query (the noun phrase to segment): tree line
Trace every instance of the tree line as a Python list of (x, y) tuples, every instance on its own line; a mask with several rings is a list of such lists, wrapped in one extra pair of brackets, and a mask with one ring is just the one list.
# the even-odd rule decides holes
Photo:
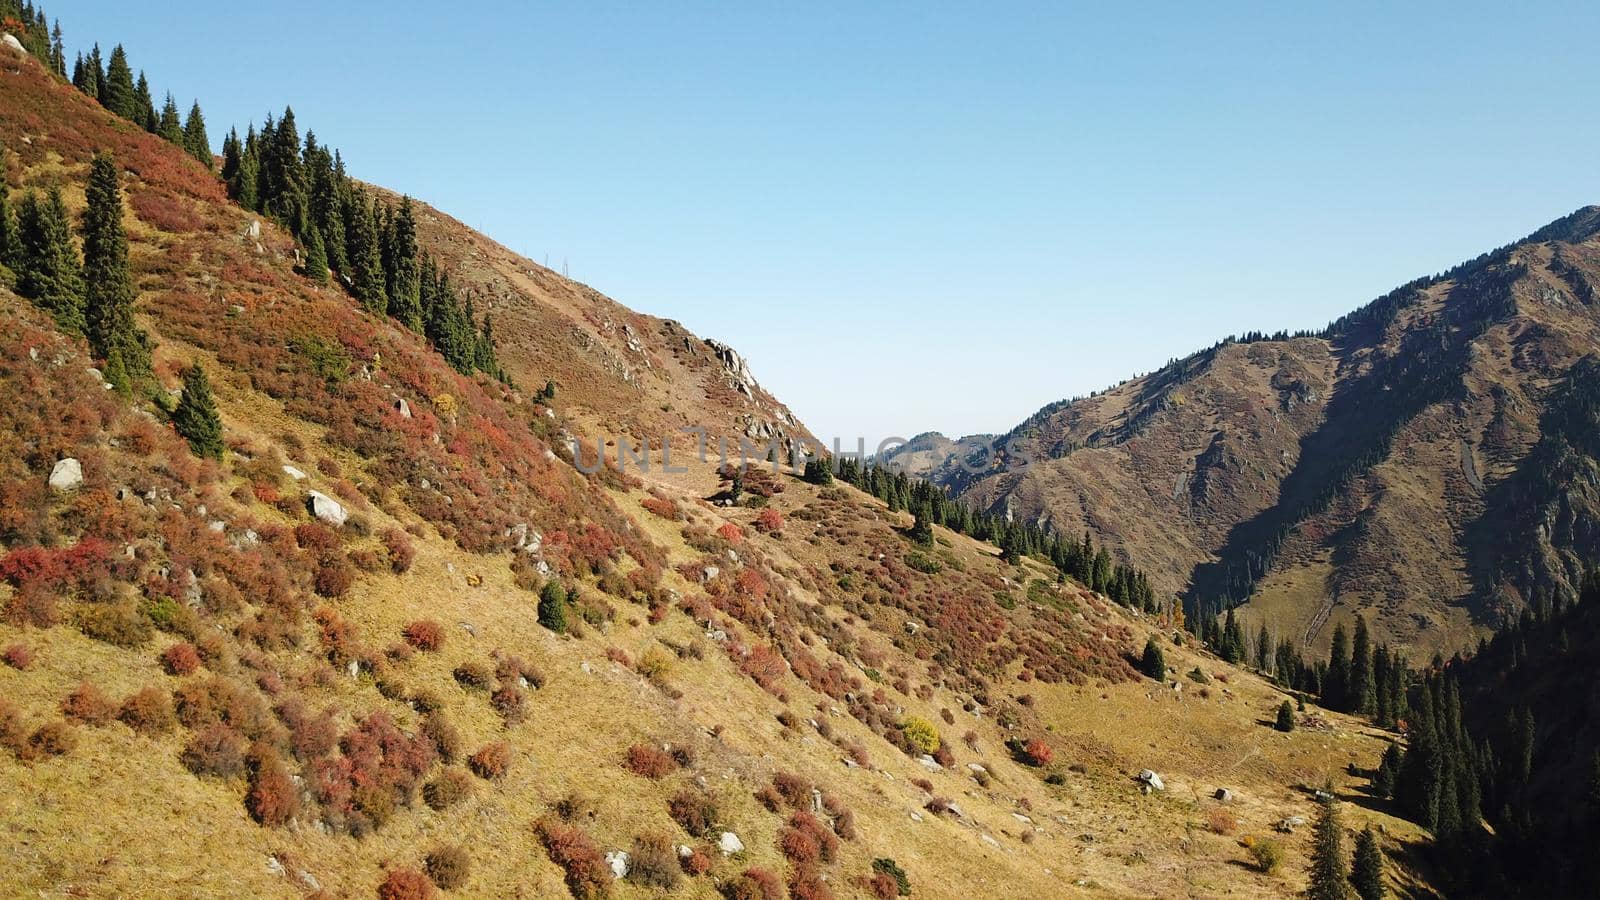
[(302, 145), (292, 107), (276, 119), (268, 116), (259, 132), (252, 124), (242, 139), (234, 128), (224, 140), (221, 175), (234, 202), (276, 220), (295, 236), (305, 251), (300, 269), (314, 282), (327, 283), (332, 271), (369, 313), (390, 317), (424, 336), (455, 369), (467, 375), (480, 371), (504, 381), (508, 378), (496, 359), (492, 320), (486, 313), (480, 322), (471, 299), (459, 297), (442, 267), (418, 245), (414, 207), (408, 196), (395, 205), (374, 196), (348, 176), (341, 153), (319, 143), (309, 129)]
[(1081, 540), (1064, 536), (1047, 526), (1009, 520), (1005, 516), (974, 510), (969, 504), (950, 498), (940, 487), (925, 479), (918, 479), (889, 467), (848, 458), (832, 461), (817, 458), (806, 463), (805, 478), (815, 483), (828, 483), (835, 477), (886, 502), (892, 511), (910, 511), (914, 517), (910, 536), (919, 543), (932, 544), (932, 524), (999, 546), (1005, 560), (1015, 563), (1030, 555), (1051, 562), (1059, 571), (1124, 606), (1154, 613), (1169, 611), (1170, 605), (1159, 600), (1145, 573), (1133, 566), (1115, 561), (1104, 546), (1096, 547), (1088, 531)]

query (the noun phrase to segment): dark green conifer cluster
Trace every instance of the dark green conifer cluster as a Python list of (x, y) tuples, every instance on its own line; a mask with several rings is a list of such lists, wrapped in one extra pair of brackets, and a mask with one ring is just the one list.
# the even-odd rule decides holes
[[(124, 225), (118, 167), (108, 154), (99, 154), (92, 161), (86, 193), (86, 206), (80, 224), (82, 261), (71, 237), (71, 225), (59, 187), (53, 186), (42, 194), (33, 190), (22, 196), (15, 219), (0, 177), (0, 263), (14, 274), (17, 292), (51, 313), (62, 330), (87, 337), (93, 355), (103, 363), (106, 380), (126, 393), (149, 372), (150, 354), (147, 338), (133, 320), (135, 292), (128, 264), (128, 243)], [(5, 153), (0, 149), (0, 176), (4, 174)]]
[(65, 77), (64, 51), (59, 21), (52, 29), (43, 8), (34, 5), (31, 1), (20, 3), (15, 0), (0, 0), (0, 22), (8, 22), (4, 30), (14, 35), (28, 53), (46, 64), (49, 69), (59, 77)]
[(252, 125), (242, 139), (233, 129), (224, 140), (222, 174), (233, 200), (276, 220), (296, 237), (304, 249), (302, 272), (311, 280), (325, 284), (332, 273), (371, 314), (389, 316), (425, 336), (453, 367), (466, 375), (481, 371), (505, 381), (506, 376), (496, 360), (492, 322), (488, 314), (479, 319), (471, 299), (459, 297), (446, 272), (418, 245), (414, 207), (408, 196), (395, 205), (373, 196), (347, 175), (342, 155), (319, 142), (309, 130), (302, 144), (292, 109), (287, 108), (279, 119), (268, 118), (259, 131)]
[[(181, 120), (178, 107), (170, 92), (166, 95), (162, 110), (157, 111), (148, 80), (142, 69), (135, 80), (125, 49), (119, 44), (114, 47), (108, 59), (103, 57), (99, 45), (95, 44), (88, 54), (77, 53), (72, 69), (71, 82), (83, 93), (97, 100), (104, 108), (177, 145), (209, 169), (215, 165), (203, 114), (197, 101), (193, 102), (186, 118)], [(63, 58), (58, 74), (65, 77), (65, 63)], [(54, 45), (59, 48), (59, 24)]]
[(1073, 577), (1090, 589), (1107, 595), (1120, 604), (1149, 612), (1165, 611), (1145, 573), (1129, 565), (1115, 562), (1104, 547), (1096, 548), (1087, 532), (1081, 542), (1038, 525), (1012, 522), (1005, 517), (972, 510), (967, 504), (951, 499), (937, 486), (881, 465), (863, 465), (856, 459), (841, 459), (832, 466), (838, 478), (888, 503), (891, 510), (908, 510), (916, 516), (912, 537), (922, 540), (921, 527), (936, 524), (1000, 547), (1007, 560), (1015, 562), (1026, 556), (1036, 556), (1056, 566), (1065, 575)]

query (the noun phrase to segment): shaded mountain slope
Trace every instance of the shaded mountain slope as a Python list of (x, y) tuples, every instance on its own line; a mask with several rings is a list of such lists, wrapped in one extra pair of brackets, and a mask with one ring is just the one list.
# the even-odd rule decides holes
[[(1088, 527), (1184, 597), (1192, 614), (1249, 600), (1248, 612), (1280, 632), (1325, 641), (1328, 621), (1366, 613), (1384, 637), (1423, 650), (1460, 647), (1537, 596), (1570, 595), (1595, 520), (1571, 448), (1534, 453), (1543, 417), (1576, 391), (1574, 365), (1600, 348), (1598, 208), (1587, 207), (1513, 244), (1436, 277), (1413, 282), (1335, 323), (1320, 335), (1228, 341), (1091, 398), (1047, 407), (1005, 437), (1021, 449), (982, 478), (946, 479), (947, 484), (979, 505), (1050, 523), (1070, 534)], [(1507, 543), (1545, 546), (1502, 562)], [(1558, 474), (1548, 474), (1554, 454), (1564, 458)]]

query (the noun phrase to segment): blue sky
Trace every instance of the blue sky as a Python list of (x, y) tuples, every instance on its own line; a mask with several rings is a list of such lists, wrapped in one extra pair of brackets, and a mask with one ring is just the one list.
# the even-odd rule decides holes
[(70, 49), (122, 41), (157, 90), (200, 99), (214, 137), (292, 103), (300, 124), (343, 151), (355, 176), (421, 197), (533, 259), (544, 260), (629, 305), (734, 344), (766, 385), (823, 437), (1004, 430), (1047, 402), (1103, 387), (1238, 331), (1315, 327), (1415, 276), (1439, 271), (1600, 198), (1600, 119), (1595, 113), (1597, 4), (1036, 4), (566, 4), (162, 3), (52, 1)]

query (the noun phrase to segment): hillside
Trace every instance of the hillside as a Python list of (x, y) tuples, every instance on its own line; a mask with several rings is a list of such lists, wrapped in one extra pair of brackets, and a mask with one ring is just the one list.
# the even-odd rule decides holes
[[(496, 324), (497, 354), (510, 382), (452, 366), (425, 335), (302, 273), (312, 254), (275, 221), (235, 204), (202, 159), (111, 113), (25, 56), (0, 66), (0, 161), (11, 198), (58, 188), (74, 223), (106, 215), (86, 190), (91, 171), (111, 172), (150, 373), (122, 378), (0, 273), (0, 646), (0, 821), (9, 893), (54, 896), (373, 896), (431, 896), (435, 883), (460, 896), (885, 897), (902, 869), (914, 897), (1281, 895), (1304, 885), (1310, 829), (1276, 836), (1274, 824), (1314, 809), (1306, 785), (1335, 784), (1352, 825), (1381, 824), (1395, 887), (1423, 894), (1429, 875), (1413, 858), (1425, 835), (1358, 791), (1352, 769), (1372, 765), (1394, 737), (1350, 716), (1309, 714), (1287, 735), (1270, 727), (1285, 694), (1275, 684), (1173, 639), (1173, 623), (1118, 607), (1033, 558), (1004, 562), (994, 547), (937, 527), (923, 547), (908, 540), (911, 518), (850, 487), (751, 470), (739, 505), (711, 502), (721, 480), (707, 465), (681, 480), (577, 470), (564, 439), (693, 423), (730, 434), (805, 433), (731, 353), (535, 266), (419, 203), (418, 239)], [(173, 429), (197, 366), (206, 371), (222, 431), (216, 459)], [(1165, 648), (1170, 672), (1157, 682), (1133, 665), (1150, 637)], [(1258, 871), (1246, 844), (1282, 841), (1282, 868)], [(1135, 773), (1158, 769), (1166, 789), (1142, 794)]]
[(1334, 624), (1363, 614), (1381, 638), (1409, 648), (1414, 658), (1461, 649), (1527, 605), (1575, 595), (1584, 564), (1600, 550), (1592, 439), (1567, 407), (1592, 390), (1592, 357), (1600, 348), (1600, 314), (1593, 287), (1600, 282), (1600, 208), (1588, 207), (1506, 247), (1438, 276), (1404, 286), (1316, 334), (1230, 340), (1092, 397), (1048, 406), (1000, 439), (1028, 461), (1004, 458), (981, 478), (922, 459), (917, 464), (974, 504), (1075, 534), (1086, 528), (1185, 600), (1191, 614), (1246, 601), (1244, 620), (1308, 644), (1325, 646)]

